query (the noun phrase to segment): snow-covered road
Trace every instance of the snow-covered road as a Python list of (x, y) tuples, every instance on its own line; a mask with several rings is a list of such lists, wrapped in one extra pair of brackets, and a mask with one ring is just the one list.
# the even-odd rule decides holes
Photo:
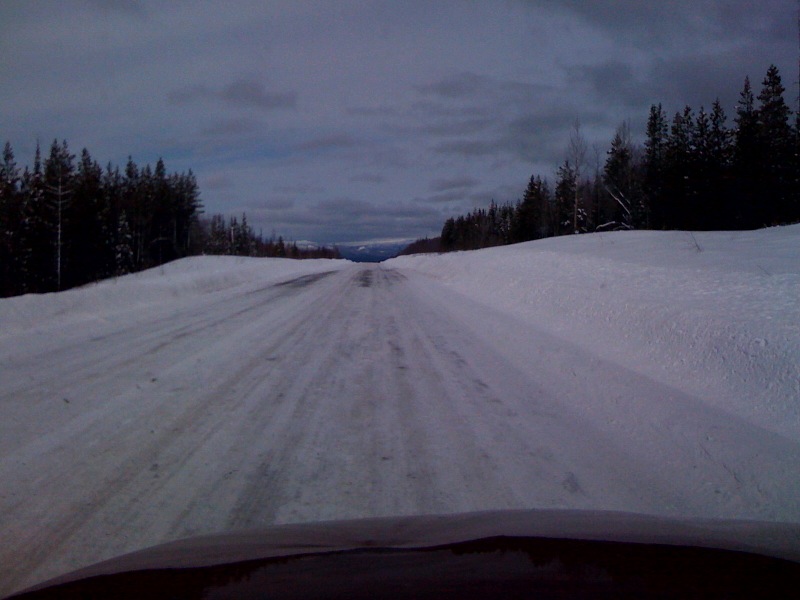
[(761, 427), (553, 335), (507, 313), (492, 310), (415, 271), (335, 263), (280, 282), (254, 283), (198, 296), (190, 295), (104, 319), (68, 321), (0, 337), (0, 595), (69, 570), (157, 543), (193, 535), (292, 522), (512, 508), (559, 507), (630, 511), (669, 515), (800, 521), (800, 442)]

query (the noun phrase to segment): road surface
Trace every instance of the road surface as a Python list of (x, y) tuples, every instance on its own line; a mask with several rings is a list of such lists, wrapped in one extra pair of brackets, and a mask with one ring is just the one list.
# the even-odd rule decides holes
[(189, 536), (284, 523), (377, 516), (446, 513), (509, 508), (580, 508), (685, 515), (798, 520), (800, 505), (795, 476), (800, 454), (798, 443), (764, 431), (675, 391), (448, 291), (420, 275), (376, 266), (357, 265), (193, 302), (177, 303), (137, 318), (64, 329), (43, 344), (23, 345), (3, 366), (0, 409), (0, 594), (9, 593), (66, 571), (158, 543)]

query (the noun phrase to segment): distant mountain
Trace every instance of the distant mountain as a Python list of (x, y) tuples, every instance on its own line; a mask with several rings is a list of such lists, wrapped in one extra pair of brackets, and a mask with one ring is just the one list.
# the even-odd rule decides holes
[(342, 257), (355, 262), (380, 262), (396, 256), (407, 246), (415, 240), (412, 239), (393, 239), (389, 240), (376, 240), (361, 242), (350, 242), (336, 245)]

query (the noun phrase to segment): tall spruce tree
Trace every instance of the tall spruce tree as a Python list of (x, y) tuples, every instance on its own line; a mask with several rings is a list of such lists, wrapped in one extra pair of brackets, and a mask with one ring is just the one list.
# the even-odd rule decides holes
[(70, 212), (72, 217), (68, 223), (67, 231), (68, 237), (71, 241), (67, 263), (71, 265), (65, 281), (67, 286), (78, 285), (105, 277), (112, 273), (109, 267), (112, 262), (114, 247), (110, 244), (111, 210), (107, 196), (102, 192), (103, 172), (99, 164), (92, 159), (88, 150), (84, 148), (78, 161)]
[(757, 113), (757, 135), (762, 179), (761, 188), (764, 197), (763, 216), (766, 224), (778, 224), (790, 222), (795, 215), (793, 208), (795, 204), (793, 185), (794, 177), (793, 165), (794, 137), (789, 121), (791, 112), (783, 97), (785, 91), (778, 69), (771, 64), (763, 81), (763, 87), (758, 97), (759, 105)]
[(664, 228), (666, 219), (665, 214), (665, 204), (664, 181), (669, 131), (666, 115), (660, 103), (651, 106), (647, 124), (644, 161), (644, 190), (651, 226), (657, 228)]
[(12, 148), (10, 143), (6, 142), (4, 147), (0, 164), (0, 296), (7, 296), (16, 293), (17, 287), (17, 278), (15, 266), (15, 259), (21, 222), (20, 205), (20, 175)]
[(749, 78), (746, 76), (736, 109), (734, 155), (733, 160), (736, 183), (734, 191), (731, 197), (732, 220), (734, 228), (739, 229), (754, 228), (763, 225), (763, 216), (757, 198), (760, 184), (759, 127), (758, 122), (759, 118)]
[(731, 228), (733, 224), (728, 204), (732, 191), (731, 179), (732, 143), (732, 136), (726, 125), (727, 117), (718, 98), (712, 105), (712, 110), (710, 114), (710, 128), (708, 132), (706, 143), (706, 150), (708, 154), (708, 171), (706, 176), (708, 197), (707, 204), (709, 219), (705, 224), (705, 228), (714, 229)]
[(54, 270), (52, 275), (42, 274), (48, 282), (47, 287), (52, 290), (61, 290), (67, 264), (67, 254), (69, 250), (69, 246), (73, 241), (68, 234), (68, 224), (74, 192), (73, 186), (74, 166), (74, 156), (69, 151), (66, 140), (60, 143), (55, 139), (51, 145), (49, 157), (45, 160), (44, 175), (44, 186), (46, 211), (44, 219), (54, 238), (51, 244), (53, 254)]
[(668, 203), (665, 207), (665, 227), (669, 229), (678, 229), (687, 228), (690, 222), (689, 215), (691, 208), (690, 200), (694, 183), (691, 179), (693, 168), (694, 115), (691, 107), (686, 106), (682, 112), (676, 112), (671, 125), (669, 141), (667, 146), (664, 185), (665, 194), (668, 199)]
[(609, 211), (612, 220), (624, 228), (636, 228), (644, 226), (646, 222), (646, 213), (643, 201), (635, 148), (632, 143), (628, 124), (624, 122), (618, 127), (609, 149), (603, 176), (605, 188), (613, 201), (613, 209)]
[(118, 215), (116, 230), (116, 243), (114, 249), (114, 263), (115, 269), (114, 274), (118, 277), (129, 273), (133, 270), (134, 260), (132, 237), (126, 213), (122, 211)]
[(512, 229), (512, 238), (516, 243), (540, 238), (546, 236), (547, 226), (545, 219), (546, 208), (549, 201), (549, 191), (545, 182), (538, 176), (531, 176), (521, 201), (516, 208), (514, 219), (514, 225)]
[(573, 227), (574, 209), (574, 202), (576, 191), (577, 182), (575, 170), (568, 159), (557, 170), (554, 202), (555, 204), (553, 230), (555, 235), (562, 235), (576, 232)]
[(45, 198), (45, 184), (40, 147), (37, 142), (33, 166), (30, 171), (26, 169), (22, 177), (21, 208), (22, 221), (19, 244), (17, 250), (21, 293), (51, 291), (53, 276), (53, 239)]

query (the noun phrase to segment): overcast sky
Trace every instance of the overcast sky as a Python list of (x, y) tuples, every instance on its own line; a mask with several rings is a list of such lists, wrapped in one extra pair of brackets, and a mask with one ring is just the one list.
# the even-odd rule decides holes
[(97, 160), (124, 166), (129, 153), (140, 166), (163, 157), (170, 172), (194, 169), (207, 212), (242, 213), (267, 236), (274, 231), (290, 239), (333, 242), (437, 235), (444, 219), (479, 206), (518, 199), (532, 173), (552, 178), (555, 168), (564, 158), (572, 123), (579, 118), (589, 143), (604, 152), (618, 124), (627, 119), (640, 141), (650, 104), (661, 102), (671, 115), (685, 104), (709, 106), (718, 95), (731, 118), (745, 74), (751, 77), (757, 94), (769, 64), (778, 65), (792, 106), (797, 96), (797, 3), (792, 0), (604, 0), (257, 0), (249, 1), (131, 0), (0, 0), (0, 142), (10, 141), (20, 163), (31, 164), (37, 138), (46, 150), (53, 138), (66, 139), (75, 154), (86, 146)]

